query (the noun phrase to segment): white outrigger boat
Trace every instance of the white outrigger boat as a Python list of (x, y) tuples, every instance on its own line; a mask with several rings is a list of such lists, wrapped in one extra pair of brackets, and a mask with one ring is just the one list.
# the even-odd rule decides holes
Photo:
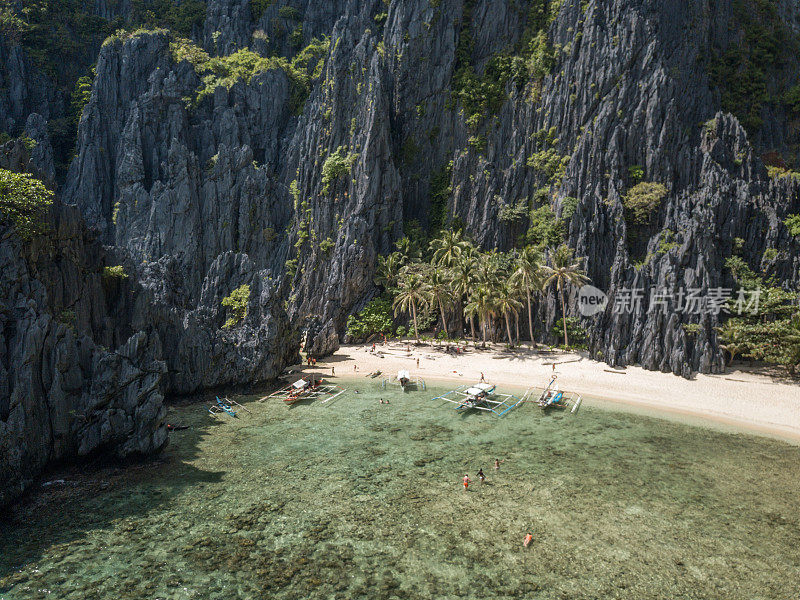
[(326, 403), (342, 395), (347, 390), (337, 385), (326, 382), (320, 378), (311, 375), (302, 378), (268, 395), (261, 399), (262, 401), (270, 399), (279, 399), (290, 405), (303, 400), (308, 400), (321, 399), (321, 403)]
[(399, 370), (396, 376), (392, 378), (383, 378), (381, 385), (381, 389), (386, 389), (388, 385), (400, 386), (404, 391), (417, 390), (426, 390), (426, 385), (424, 379), (416, 376), (412, 377), (408, 370)]
[(561, 391), (556, 383), (556, 377), (554, 376), (539, 398), (537, 404), (544, 410), (553, 409), (564, 410), (569, 408), (572, 414), (578, 413), (582, 400), (581, 395)]
[(455, 404), (455, 410), (466, 411), (472, 409), (486, 411), (501, 416), (528, 400), (531, 393), (529, 388), (521, 398), (510, 394), (497, 393), (495, 384), (481, 382), (476, 384), (461, 386), (434, 398), (433, 400), (443, 400)]

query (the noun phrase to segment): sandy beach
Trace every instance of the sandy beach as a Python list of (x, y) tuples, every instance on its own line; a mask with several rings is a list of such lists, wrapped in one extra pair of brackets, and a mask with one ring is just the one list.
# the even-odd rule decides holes
[(488, 345), (486, 350), (470, 348), (458, 356), (446, 353), (443, 347), (391, 342), (385, 345), (378, 344), (373, 354), (370, 345), (343, 346), (338, 352), (317, 364), (316, 370), (328, 375), (333, 367), (336, 377), (363, 376), (378, 370), (393, 376), (400, 368), (429, 380), (469, 383), (479, 381), (482, 372), (487, 381), (512, 389), (544, 388), (555, 372), (561, 389), (581, 394), (587, 401), (613, 402), (655, 411), (699, 418), (800, 443), (800, 386), (767, 375), (734, 368), (723, 374), (715, 375), (698, 374), (690, 380), (670, 374), (648, 371), (638, 367), (614, 368), (576, 353), (521, 350), (511, 353), (501, 346)]

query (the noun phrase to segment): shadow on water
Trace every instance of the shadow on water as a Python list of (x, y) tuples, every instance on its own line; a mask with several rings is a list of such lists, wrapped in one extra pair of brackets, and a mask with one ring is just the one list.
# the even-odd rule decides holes
[(199, 442), (214, 429), (223, 425), (199, 417), (191, 419), (190, 429), (170, 433), (170, 444), (158, 456), (133, 463), (115, 463), (98, 459), (86, 464), (72, 466), (50, 472), (46, 478), (52, 482), (34, 490), (0, 516), (0, 598), (11, 590), (15, 583), (13, 574), (26, 565), (38, 562), (49, 549), (81, 540), (91, 531), (108, 529), (121, 520), (135, 520), (163, 507), (190, 488), (203, 484), (220, 482), (224, 472), (198, 469), (187, 462), (198, 456)]

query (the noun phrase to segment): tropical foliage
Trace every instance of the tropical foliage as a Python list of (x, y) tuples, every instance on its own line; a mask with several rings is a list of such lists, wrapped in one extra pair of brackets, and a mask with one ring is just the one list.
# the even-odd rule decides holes
[[(546, 289), (552, 285), (556, 287), (561, 301), (562, 311), (562, 318), (566, 318), (565, 288), (572, 286), (579, 286), (589, 281), (581, 267), (582, 260), (574, 258), (574, 251), (565, 245), (561, 245), (552, 253), (550, 263), (543, 266), (544, 276), (543, 288)], [(565, 347), (569, 347), (568, 334), (568, 327), (562, 327), (563, 329)]]
[(45, 231), (45, 219), (47, 212), (53, 201), (53, 193), (40, 181), (28, 174), (15, 173), (4, 169), (0, 169), (0, 218), (11, 222), (20, 236), (24, 239), (29, 239)]
[(238, 324), (245, 318), (247, 314), (251, 291), (249, 285), (245, 284), (232, 291), (230, 295), (222, 300), (221, 305), (228, 309), (228, 318), (222, 327), (226, 329), (234, 327)]
[(355, 341), (362, 341), (367, 339), (374, 334), (387, 333), (391, 332), (393, 328), (392, 307), (391, 301), (385, 298), (375, 298), (368, 303), (357, 315), (349, 315), (347, 322), (347, 335)]
[(663, 184), (650, 182), (641, 182), (629, 190), (626, 196), (623, 200), (623, 204), (629, 221), (634, 224), (644, 224), (649, 222), (652, 213), (656, 211), (667, 194), (667, 189)]
[(757, 306), (753, 303), (744, 305), (738, 297), (731, 299), (729, 309), (732, 315), (722, 326), (717, 329), (722, 348), (726, 351), (729, 361), (738, 356), (783, 366), (793, 375), (800, 360), (800, 312), (798, 308), (798, 294), (775, 286), (773, 282), (755, 274), (740, 257), (729, 258), (726, 263), (740, 287), (748, 291), (760, 290)]
[[(458, 338), (468, 322), (473, 340), (505, 339), (510, 347), (519, 344), (519, 320), (524, 310), (527, 314), (528, 335), (533, 345), (537, 328), (534, 319), (536, 301), (553, 282), (561, 295), (562, 312), (565, 308), (564, 292), (569, 286), (578, 285), (587, 280), (578, 262), (566, 245), (547, 251), (549, 262), (545, 262), (539, 247), (532, 246), (506, 253), (495, 250), (481, 251), (459, 230), (446, 230), (424, 245), (415, 229), (414, 235), (405, 237), (397, 242), (395, 252), (379, 259), (375, 281), (384, 288), (391, 298), (395, 317), (406, 316), (410, 319), (410, 330), (418, 341), (426, 320), (439, 323), (436, 337), (440, 339)], [(577, 324), (570, 321), (570, 333), (581, 331)], [(576, 333), (578, 342), (584, 337)]]

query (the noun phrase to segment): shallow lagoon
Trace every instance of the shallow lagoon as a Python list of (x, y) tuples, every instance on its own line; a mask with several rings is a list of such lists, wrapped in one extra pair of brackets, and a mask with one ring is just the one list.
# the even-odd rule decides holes
[[(191, 430), (171, 433), (171, 444), (159, 460), (128, 469), (107, 468), (63, 475), (68, 483), (49, 487), (0, 525), (0, 599), (269, 598), (797, 598), (800, 593), (800, 448), (774, 440), (724, 432), (584, 405), (577, 415), (545, 415), (529, 404), (500, 419), (488, 413), (459, 414), (444, 402), (429, 400), (444, 388), (418, 392), (380, 391), (373, 380), (346, 381), (349, 392), (329, 404), (265, 402), (239, 398), (252, 412), (237, 419), (209, 416), (201, 404), (170, 408), (170, 421), (192, 425)], [(476, 481), (465, 494), (460, 483), (465, 471)], [(489, 479), (481, 486), (474, 475), (481, 466)], [(521, 547), (527, 531), (535, 537), (529, 549)], [(505, 460), (499, 473), (491, 467), (494, 457)], [(390, 398), (391, 405), (379, 405), (378, 397)]]

